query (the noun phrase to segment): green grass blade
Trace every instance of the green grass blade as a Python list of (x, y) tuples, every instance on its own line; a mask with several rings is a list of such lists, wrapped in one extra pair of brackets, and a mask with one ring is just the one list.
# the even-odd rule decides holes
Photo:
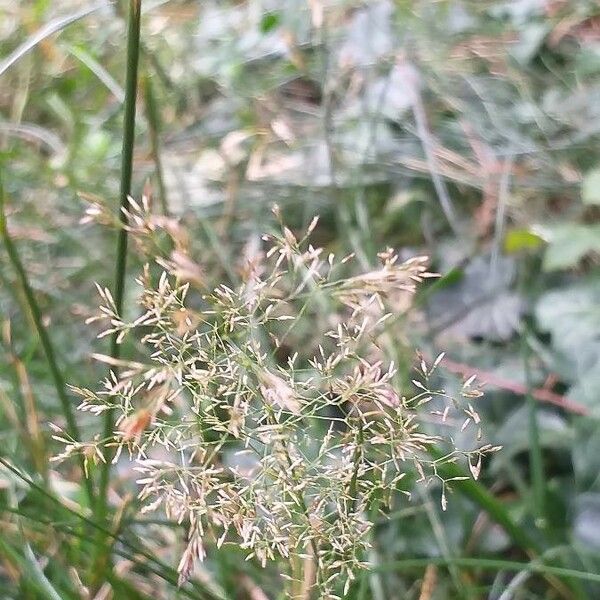
[(529, 455), (531, 475), (531, 481), (533, 493), (533, 512), (537, 525), (543, 528), (546, 524), (546, 490), (542, 451), (540, 444), (539, 431), (537, 419), (537, 404), (531, 393), (532, 385), (531, 379), (530, 356), (530, 349), (526, 338), (523, 334), (522, 339), (523, 359), (527, 390), (526, 400), (527, 400), (529, 427)]
[(93, 73), (105, 86), (121, 104), (125, 102), (125, 92), (119, 84), (105, 68), (90, 54), (83, 49), (66, 43), (63, 47)]
[(10, 562), (19, 566), (20, 576), (38, 593), (37, 597), (46, 600), (67, 600), (61, 596), (47, 579), (36, 560), (28, 544), (25, 544), (25, 556), (23, 556), (15, 549), (9, 545), (7, 541), (0, 535), (0, 554), (3, 554)]
[(144, 78), (144, 95), (151, 147), (151, 151), (155, 166), (155, 172), (161, 208), (163, 215), (168, 216), (169, 213), (166, 189), (164, 181), (163, 168), (160, 151), (160, 119), (153, 88), (153, 82), (147, 74)]
[[(136, 564), (140, 563), (140, 559), (144, 559), (143, 566), (148, 570), (158, 575), (165, 581), (175, 586), (177, 585), (178, 577), (176, 570), (165, 563), (142, 546), (114, 533), (104, 526), (64, 504), (53, 494), (38, 484), (5, 459), (0, 456), (0, 464), (16, 476), (35, 492), (45, 498), (64, 513), (67, 513), (104, 536), (118, 542), (122, 548), (117, 549), (116, 553), (127, 558)], [(181, 594), (195, 600), (201, 599), (210, 600), (230, 600), (229, 597), (211, 591), (204, 586), (196, 582), (187, 583), (193, 589), (180, 588)], [(2, 509), (19, 515), (24, 518), (30, 518), (50, 526), (55, 526), (45, 518), (38, 515), (32, 516), (15, 509)], [(68, 531), (62, 530), (70, 535), (81, 536), (80, 532)], [(107, 578), (112, 577), (109, 572)]]
[[(540, 544), (530, 536), (515, 522), (502, 504), (480, 483), (472, 479), (472, 477), (462, 481), (457, 481), (452, 484), (454, 489), (471, 500), (484, 510), (493, 521), (500, 525), (515, 544), (525, 551), (532, 551), (536, 554), (540, 554), (542, 549)], [(467, 473), (459, 466), (453, 463), (445, 463), (437, 466), (438, 471), (445, 480), (457, 477), (468, 477)], [(439, 449), (430, 446), (429, 453), (435, 460), (442, 462), (444, 455)]]
[[(542, 555), (544, 549), (540, 541), (530, 536), (526, 531), (514, 521), (504, 506), (477, 481), (470, 478), (454, 482), (453, 486), (458, 492), (467, 497), (479, 506), (492, 520), (503, 528), (514, 544), (533, 557)], [(445, 480), (457, 477), (468, 477), (467, 473), (459, 466), (453, 463), (438, 464), (438, 472)], [(581, 598), (582, 591), (578, 581), (576, 576), (568, 582), (571, 589), (577, 598)], [(443, 454), (436, 448), (429, 448), (429, 454), (436, 460), (443, 460)], [(555, 569), (562, 569), (560, 566)], [(567, 574), (562, 575), (568, 578)]]
[(54, 19), (42, 27), (22, 44), (13, 51), (10, 55), (0, 62), (0, 77), (5, 72), (25, 55), (33, 49), (41, 42), (50, 36), (61, 31), (74, 22), (79, 20), (100, 9), (108, 6), (108, 2), (98, 2), (100, 3), (85, 7), (71, 14)]
[[(0, 169), (0, 235), (3, 241), (10, 261), (16, 273), (23, 292), (45, 355), (54, 386), (60, 403), (62, 412), (67, 424), (67, 431), (74, 440), (81, 440), (80, 432), (75, 417), (71, 401), (67, 395), (65, 379), (59, 366), (55, 350), (49, 334), (44, 324), (40, 307), (37, 301), (16, 247), (8, 230), (5, 208), (6, 196), (2, 180), (2, 175)], [(79, 461), (85, 488), (89, 503), (93, 505), (94, 497), (91, 479), (86, 478), (83, 459), (80, 455)]]
[(38, 589), (44, 593), (49, 600), (65, 600), (54, 588), (44, 573), (39, 564), (30, 546), (26, 543), (24, 546), (24, 554), (29, 570), (29, 574), (33, 580), (37, 583)]
[(453, 558), (431, 557), (429, 558), (405, 559), (388, 563), (383, 563), (373, 569), (377, 572), (388, 572), (402, 569), (421, 568), (429, 565), (444, 566), (453, 565), (460, 567), (494, 571), (503, 570), (517, 572), (529, 572), (561, 578), (572, 579), (600, 583), (600, 574), (596, 573), (567, 568), (548, 565), (538, 561), (524, 562), (495, 559), (460, 557)]

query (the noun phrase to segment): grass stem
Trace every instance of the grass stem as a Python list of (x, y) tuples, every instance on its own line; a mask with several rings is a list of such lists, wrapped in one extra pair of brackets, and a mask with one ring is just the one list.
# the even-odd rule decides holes
[[(128, 239), (126, 211), (129, 207), (129, 199), (131, 192), (137, 92), (141, 18), (141, 0), (129, 0), (127, 47), (127, 60), (121, 169), (119, 218), (122, 226), (118, 234), (115, 274), (115, 283), (113, 295), (117, 312), (122, 314), (124, 297)], [(107, 512), (107, 494), (113, 450), (105, 448), (106, 462), (101, 466), (98, 489), (96, 517), (99, 523), (105, 523)], [(100, 576), (106, 565), (107, 540), (103, 536), (98, 545), (95, 577)], [(105, 413), (103, 428), (103, 440), (109, 439), (112, 435), (114, 424), (114, 412), (110, 410)], [(120, 357), (120, 347), (116, 334), (111, 338), (110, 355), (114, 360)]]

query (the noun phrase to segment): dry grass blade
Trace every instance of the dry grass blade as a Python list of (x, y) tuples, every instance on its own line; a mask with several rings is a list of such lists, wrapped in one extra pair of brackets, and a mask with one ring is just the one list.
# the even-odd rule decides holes
[(91, 14), (96, 11), (109, 6), (109, 2), (100, 2), (84, 8), (63, 17), (59, 17), (49, 22), (17, 48), (0, 63), (0, 77), (21, 58), (36, 47), (41, 42), (50, 36), (61, 31), (73, 23)]

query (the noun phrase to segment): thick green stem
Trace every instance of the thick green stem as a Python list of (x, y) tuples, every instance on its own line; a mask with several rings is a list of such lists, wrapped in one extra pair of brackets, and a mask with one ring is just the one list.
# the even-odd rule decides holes
[[(127, 66), (125, 92), (124, 119), (120, 190), (120, 203), (119, 218), (122, 226), (118, 234), (115, 280), (113, 296), (118, 314), (122, 314), (125, 284), (128, 234), (126, 227), (128, 223), (126, 212), (129, 208), (129, 199), (131, 192), (134, 141), (140, 40), (141, 8), (141, 0), (130, 0), (129, 5), (127, 41)], [(109, 447), (104, 447), (105, 461), (101, 467), (98, 491), (96, 516), (99, 523), (105, 523), (107, 512), (107, 493), (113, 450)], [(100, 576), (107, 559), (107, 541), (103, 536), (98, 545), (98, 559), (96, 576)], [(114, 415), (112, 409), (105, 412), (103, 431), (103, 440), (109, 440), (113, 433)], [(114, 360), (120, 357), (120, 346), (116, 334), (111, 338), (110, 355)]]
[[(5, 209), (5, 192), (0, 175), (0, 234), (2, 238), (10, 261), (16, 273), (20, 283), (47, 361), (52, 379), (61, 407), (62, 413), (65, 419), (67, 432), (75, 441), (81, 441), (80, 432), (75, 417), (72, 404), (67, 394), (65, 381), (57, 360), (56, 353), (47, 329), (44, 324), (41, 310), (29, 281), (17, 249), (8, 231)], [(80, 454), (79, 460), (85, 488), (89, 503), (93, 505), (94, 496), (91, 480), (85, 477), (84, 460)]]

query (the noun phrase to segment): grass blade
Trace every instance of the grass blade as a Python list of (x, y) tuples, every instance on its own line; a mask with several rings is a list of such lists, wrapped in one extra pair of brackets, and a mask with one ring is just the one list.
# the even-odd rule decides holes
[(61, 31), (74, 22), (81, 19), (98, 10), (110, 5), (106, 2), (102, 2), (83, 8), (71, 14), (51, 20), (12, 52), (10, 55), (0, 62), (0, 76), (25, 55), (33, 49), (41, 42), (50, 36)]
[[(455, 483), (454, 487), (457, 491), (470, 499), (480, 507), (496, 523), (500, 525), (515, 544), (533, 558), (541, 556), (544, 549), (541, 542), (531, 536), (515, 522), (501, 503), (478, 481), (469, 478)], [(438, 471), (445, 480), (457, 477), (466, 477), (467, 475), (461, 467), (453, 463), (446, 463), (438, 466)], [(581, 588), (577, 577), (573, 577), (569, 582), (569, 586), (578, 599), (583, 597)], [(443, 459), (443, 455), (437, 448), (431, 447), (429, 453), (434, 459), (439, 460)], [(562, 576), (566, 578), (571, 577), (565, 573), (569, 570), (561, 567), (555, 567), (565, 572)], [(553, 575), (549, 571), (548, 576)]]
[[(526, 533), (512, 518), (505, 508), (485, 487), (475, 480), (469, 478), (462, 481), (457, 481), (453, 486), (457, 491), (470, 499), (486, 512), (491, 519), (502, 527), (515, 544), (525, 551), (529, 551), (539, 555), (542, 549), (540, 544)], [(450, 479), (458, 477), (466, 477), (467, 473), (459, 466), (453, 463), (439, 464), (437, 468), (444, 479)], [(434, 447), (429, 447), (429, 454), (436, 460), (442, 461), (444, 456), (440, 450)]]
[(63, 600), (63, 599), (54, 588), (43, 572), (30, 546), (26, 543), (24, 546), (24, 554), (29, 570), (29, 574), (38, 586), (40, 591), (50, 600)]
[(119, 84), (103, 66), (90, 54), (81, 48), (70, 45), (64, 45), (65, 49), (73, 56), (77, 59), (95, 75), (105, 86), (109, 90), (119, 103), (124, 103), (125, 99), (125, 92)]
[[(70, 507), (62, 503), (60, 499), (51, 492), (42, 487), (5, 459), (0, 456), (0, 464), (26, 484), (29, 488), (47, 499), (51, 504), (107, 537), (119, 542), (122, 547), (116, 552), (125, 557), (123, 549), (126, 549), (132, 553), (126, 556), (135, 563), (139, 563), (141, 558), (145, 560), (144, 567), (159, 576), (172, 585), (177, 586), (177, 574), (175, 569), (166, 564), (148, 551), (143, 546), (132, 542), (123, 537), (118, 536), (108, 529)], [(210, 591), (197, 582), (189, 582), (193, 590), (181, 588), (180, 592), (187, 597), (197, 600), (199, 598), (209, 600), (229, 600), (228, 598)], [(78, 532), (65, 530), (66, 523), (61, 526), (50, 523), (47, 519), (36, 514), (33, 519), (51, 527), (56, 527), (74, 536), (82, 536)], [(19, 511), (2, 509), (19, 515), (30, 520), (32, 516)], [(110, 579), (112, 575), (108, 574), (106, 579)]]
[[(130, 0), (129, 5), (127, 41), (127, 67), (125, 91), (125, 104), (120, 187), (120, 207), (119, 216), (122, 227), (118, 233), (114, 296), (115, 304), (118, 314), (122, 312), (124, 295), (128, 236), (126, 228), (127, 218), (125, 211), (129, 208), (129, 197), (131, 192), (137, 92), (141, 18), (141, 0)], [(105, 448), (106, 462), (102, 464), (100, 472), (96, 516), (99, 523), (105, 523), (107, 511), (107, 492), (113, 451), (109, 448)], [(107, 558), (106, 554), (109, 550), (105, 536), (101, 536), (98, 541), (95, 577), (101, 577)], [(110, 410), (105, 413), (103, 428), (103, 439), (109, 439), (113, 433), (114, 421), (114, 412)], [(116, 360), (121, 355), (116, 333), (111, 339), (110, 356)]]
[(374, 568), (375, 572), (395, 571), (400, 569), (419, 568), (430, 565), (445, 566), (452, 564), (458, 567), (495, 571), (503, 570), (517, 572), (531, 572), (549, 576), (600, 583), (600, 574), (568, 568), (546, 565), (539, 561), (524, 562), (495, 559), (460, 557), (451, 558), (437, 557), (429, 557), (427, 558), (405, 559), (379, 565)]
[(25, 545), (26, 553), (24, 557), (13, 548), (0, 536), (0, 554), (2, 554), (14, 565), (18, 565), (20, 578), (26, 581), (37, 593), (37, 598), (42, 598), (46, 600), (66, 600), (55, 589), (46, 578), (35, 558), (28, 544)]
[[(45, 355), (53, 382), (67, 426), (67, 431), (74, 440), (81, 440), (80, 432), (74, 414), (71, 402), (67, 394), (65, 381), (57, 360), (55, 350), (48, 332), (43, 322), (41, 310), (37, 301), (16, 247), (8, 230), (5, 210), (6, 196), (0, 172), (0, 235), (3, 241), (10, 261), (18, 277), (21, 286)], [(85, 488), (90, 505), (93, 505), (94, 496), (91, 480), (85, 477), (83, 457), (79, 456), (79, 461)]]

